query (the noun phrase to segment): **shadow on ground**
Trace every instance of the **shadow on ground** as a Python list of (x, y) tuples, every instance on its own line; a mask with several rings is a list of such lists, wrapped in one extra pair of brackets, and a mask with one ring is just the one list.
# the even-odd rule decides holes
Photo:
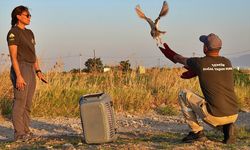
[[(58, 136), (70, 134), (71, 135), (78, 134), (73, 129), (65, 125), (66, 126), (59, 124), (61, 125), (56, 125), (51, 123), (41, 122), (43, 121), (32, 120), (31, 122), (31, 126), (32, 130), (36, 130), (36, 131), (39, 136), (39, 131), (42, 132), (40, 135), (45, 134), (51, 136)], [(12, 124), (10, 120), (4, 122), (6, 123), (8, 127), (7, 127), (0, 125), (0, 142), (13, 141), (13, 135), (14, 133)]]

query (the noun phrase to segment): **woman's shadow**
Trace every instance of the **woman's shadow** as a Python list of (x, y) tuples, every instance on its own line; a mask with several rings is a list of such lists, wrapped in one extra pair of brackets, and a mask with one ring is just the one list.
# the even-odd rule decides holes
[[(76, 131), (72, 128), (68, 126), (61, 124), (55, 124), (49, 123), (42, 121), (38, 121), (33, 119), (32, 121), (31, 119), (31, 127), (30, 125), (31, 130), (36, 130), (35, 136), (46, 137), (51, 136), (55, 137), (58, 136), (58, 137), (70, 135), (68, 136), (77, 135), (79, 136), (79, 132)], [(7, 120), (7, 118), (0, 126), (0, 142), (9, 142), (14, 141), (14, 131), (13, 126), (11, 120)]]

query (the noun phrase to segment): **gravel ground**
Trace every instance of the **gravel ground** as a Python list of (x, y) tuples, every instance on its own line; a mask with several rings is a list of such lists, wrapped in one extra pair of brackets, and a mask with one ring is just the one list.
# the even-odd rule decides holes
[[(127, 133), (131, 133), (131, 132), (135, 133), (152, 132), (150, 133), (159, 132), (183, 133), (188, 133), (190, 128), (186, 125), (184, 121), (183, 116), (165, 116), (159, 115), (154, 112), (150, 112), (150, 113), (142, 115), (121, 114), (123, 113), (116, 114), (116, 119), (118, 130), (118, 136), (122, 137)], [(53, 137), (58, 136), (58, 137), (66, 135), (68, 136), (75, 135), (82, 136), (82, 128), (80, 118), (74, 118), (58, 117), (56, 118), (32, 118), (31, 127), (32, 132), (36, 135), (44, 137)], [(13, 141), (13, 127), (11, 121), (7, 119), (0, 121), (0, 141)], [(238, 127), (243, 127), (250, 128), (250, 112), (241, 112), (238, 119), (236, 123)], [(206, 130), (211, 130), (212, 128), (203, 123)]]

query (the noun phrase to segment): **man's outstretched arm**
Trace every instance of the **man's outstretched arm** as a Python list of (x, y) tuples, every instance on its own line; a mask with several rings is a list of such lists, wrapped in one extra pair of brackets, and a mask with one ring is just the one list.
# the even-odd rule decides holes
[(181, 55), (176, 53), (176, 52), (169, 48), (169, 46), (165, 43), (163, 44), (164, 48), (160, 47), (159, 48), (166, 57), (170, 60), (175, 63), (180, 63), (184, 65), (184, 68), (188, 69), (187, 70), (186, 72), (182, 73), (181, 78), (185, 79), (189, 79), (194, 77), (198, 75), (194, 72), (188, 67), (187, 66), (187, 59), (189, 58), (184, 57)]
[(185, 66), (187, 66), (187, 59), (189, 58), (184, 57), (181, 55), (175, 55), (174, 58), (175, 61), (184, 65)]
[(188, 58), (182, 56), (171, 49), (170, 48), (165, 42), (164, 45), (163, 43), (164, 48), (160, 47), (159, 48), (166, 57), (170, 60), (175, 63), (180, 63), (186, 66), (187, 64), (187, 60)]

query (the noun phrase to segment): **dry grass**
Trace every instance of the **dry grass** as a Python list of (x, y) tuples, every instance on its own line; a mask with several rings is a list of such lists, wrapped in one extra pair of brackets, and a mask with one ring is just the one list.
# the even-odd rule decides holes
[[(88, 93), (105, 92), (111, 96), (114, 102), (115, 110), (119, 112), (142, 113), (159, 106), (165, 104), (174, 108), (178, 107), (177, 103), (177, 95), (180, 89), (187, 88), (202, 94), (199, 87), (198, 79), (196, 78), (189, 80), (184, 80), (179, 77), (184, 70), (179, 68), (168, 69), (170, 68), (156, 69), (147, 70), (147, 74), (138, 74), (134, 72), (124, 73), (117, 71), (103, 73), (87, 74), (83, 73), (81, 74), (49, 72), (45, 75), (50, 84), (45, 84), (39, 81), (37, 83), (37, 87), (33, 103), (33, 107), (32, 115), (37, 116), (79, 116), (79, 105), (78, 103), (80, 96)], [(6, 71), (0, 74), (0, 80), (2, 84), (0, 86), (0, 101), (2, 112), (8, 113), (11, 107), (12, 89), (8, 71)], [(235, 89), (241, 106), (248, 107), (250, 106), (246, 101), (249, 101), (250, 97), (250, 87), (245, 85), (237, 85)]]
[[(113, 99), (116, 111), (126, 111), (134, 113), (137, 112), (142, 113), (160, 105), (164, 103), (170, 105), (175, 105), (177, 102), (177, 94), (180, 89), (185, 88), (189, 88), (193, 90), (199, 89), (197, 79), (187, 80), (183, 80), (179, 78), (179, 76), (183, 70), (177, 69), (152, 69), (146, 74), (139, 75), (134, 72), (129, 73), (115, 72), (96, 74), (76, 74), (64, 73), (66, 74), (58, 73), (48, 73), (47, 76), (49, 81), (49, 85), (38, 83), (33, 109), (34, 109), (37, 115), (66, 115), (78, 115), (79, 110), (78, 101), (80, 96), (88, 93), (105, 92), (109, 94)], [(51, 109), (44, 109), (49, 108)]]

